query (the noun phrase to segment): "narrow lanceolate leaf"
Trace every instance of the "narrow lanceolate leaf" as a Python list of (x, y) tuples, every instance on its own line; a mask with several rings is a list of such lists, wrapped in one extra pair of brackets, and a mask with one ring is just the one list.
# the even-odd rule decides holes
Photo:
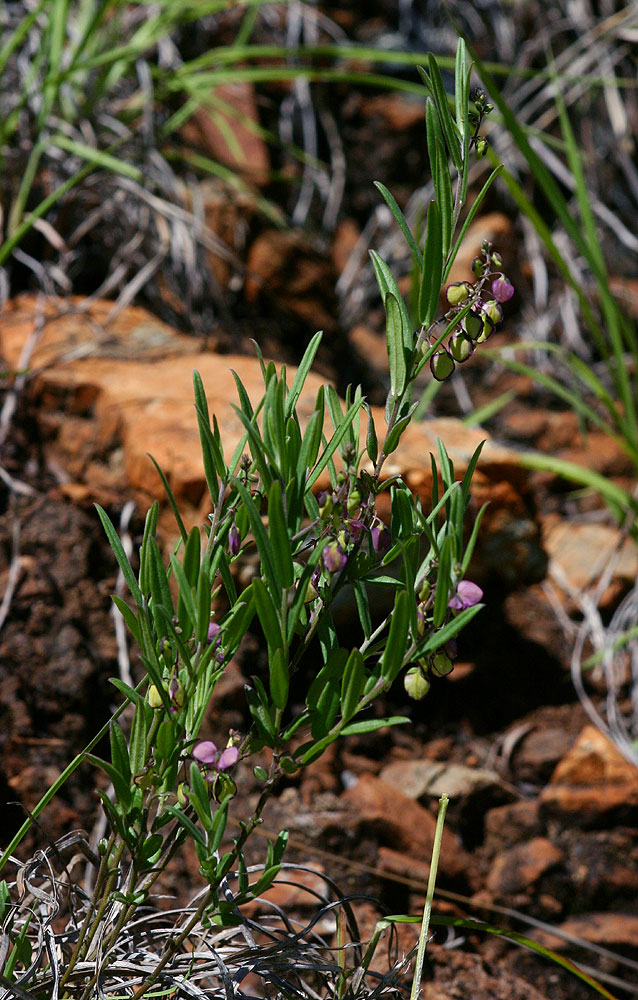
[(443, 144), (436, 140), (436, 153), (435, 168), (433, 177), (437, 201), (440, 210), (442, 241), (442, 258), (446, 259), (450, 248), (453, 224), (453, 195), (447, 159)]
[(450, 155), (458, 172), (462, 171), (462, 162), (460, 148), (460, 136), (450, 110), (447, 94), (445, 90), (440, 72), (435, 56), (431, 52), (428, 57), (429, 79), (429, 84), (432, 90), (446, 144)]
[(343, 721), (348, 722), (355, 712), (365, 685), (365, 669), (363, 656), (359, 650), (355, 648), (351, 652), (344, 669), (341, 690), (341, 713)]
[(308, 374), (311, 368), (323, 335), (321, 330), (314, 335), (309, 344), (300, 363), (291, 387), (286, 399), (285, 410), (286, 417), (289, 418), (293, 413), (302, 390)]
[(418, 305), (419, 321), (424, 327), (428, 328), (434, 320), (436, 314), (441, 286), (443, 259), (443, 240), (440, 210), (436, 202), (432, 201), (428, 209), (423, 269), (419, 291)]
[(392, 293), (387, 292), (384, 303), (386, 314), (386, 338), (390, 378), (391, 392), (397, 397), (401, 396), (405, 388), (407, 373), (407, 369), (403, 338), (403, 326), (401, 312), (398, 301)]
[(218, 498), (219, 486), (216, 467), (214, 438), (211, 430), (207, 399), (199, 372), (195, 371), (193, 374), (194, 394), (205, 475), (212, 502), (216, 503)]
[(447, 612), (448, 603), (450, 592), (453, 539), (449, 534), (441, 547), (439, 566), (433, 613), (433, 621), (435, 628), (439, 628), (443, 621)]
[(147, 729), (146, 718), (146, 708), (143, 701), (139, 701), (136, 705), (131, 732), (129, 752), (131, 774), (136, 775), (141, 772), (145, 762)]
[(255, 578), (252, 583), (252, 590), (255, 608), (267, 642), (270, 654), (271, 655), (284, 645), (280, 622), (274, 603), (268, 590), (260, 578)]
[(110, 739), (111, 759), (113, 766), (126, 782), (130, 781), (131, 772), (128, 751), (124, 735), (118, 723), (113, 720), (109, 731)]
[(382, 299), (384, 303), (388, 292), (394, 295), (400, 307), (402, 320), (404, 344), (407, 353), (412, 347), (412, 333), (409, 313), (406, 306), (393, 273), (383, 259), (374, 251), (370, 251), (370, 258), (373, 264), (376, 280), (382, 295)]
[(276, 589), (278, 585), (282, 586), (279, 578), (277, 565), (271, 543), (263, 523), (258, 509), (248, 489), (239, 479), (232, 477), (232, 484), (239, 494), (242, 500), (250, 521), (251, 529), (256, 543), (264, 574), (270, 585)]
[(290, 588), (294, 581), (294, 571), (289, 532), (283, 502), (281, 487), (279, 481), (274, 480), (268, 494), (268, 531), (279, 576), (284, 588)]
[(105, 511), (100, 506), (96, 504), (96, 508), (109, 542), (125, 579), (126, 583), (137, 606), (140, 607), (143, 605), (143, 597), (121, 542), (113, 525)]
[(415, 266), (420, 270), (422, 266), (422, 255), (416, 244), (415, 240), (405, 218), (394, 197), (384, 184), (376, 180), (374, 184), (380, 192), (383, 197), (400, 229), (403, 234), (410, 249)]
[(307, 490), (310, 490), (331, 460), (339, 446), (346, 436), (352, 426), (352, 422), (363, 404), (362, 397), (355, 400), (344, 416), (343, 420), (339, 428), (337, 428), (327, 444), (315, 467), (308, 478), (306, 486)]
[(269, 656), (269, 675), (270, 693), (274, 706), (282, 711), (286, 706), (288, 700), (289, 680), (289, 669), (288, 658), (283, 648), (279, 647), (273, 654)]
[(381, 674), (383, 678), (390, 682), (394, 681), (402, 666), (409, 621), (409, 616), (407, 603), (408, 595), (404, 590), (396, 595), (394, 610), (392, 614), (390, 628), (381, 664)]

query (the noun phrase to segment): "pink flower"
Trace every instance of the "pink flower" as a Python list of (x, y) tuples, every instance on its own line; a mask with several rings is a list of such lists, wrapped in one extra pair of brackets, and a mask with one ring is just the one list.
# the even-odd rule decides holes
[(461, 580), (458, 585), (456, 593), (448, 602), (448, 607), (454, 610), (462, 610), (473, 606), (477, 604), (482, 600), (483, 592), (481, 588), (470, 580)]
[(498, 303), (503, 303), (509, 301), (514, 294), (514, 287), (505, 276), (502, 274), (492, 282), (491, 287), (492, 294)]
[(325, 546), (322, 552), (322, 562), (325, 569), (330, 573), (334, 573), (340, 571), (346, 565), (347, 559), (346, 554), (341, 547), (338, 542), (334, 541)]
[(192, 752), (193, 758), (199, 762), (206, 765), (208, 769), (205, 775), (207, 779), (212, 780), (217, 773), (227, 770), (235, 765), (239, 757), (239, 752), (237, 746), (230, 746), (220, 752), (212, 741), (202, 741), (195, 746)]

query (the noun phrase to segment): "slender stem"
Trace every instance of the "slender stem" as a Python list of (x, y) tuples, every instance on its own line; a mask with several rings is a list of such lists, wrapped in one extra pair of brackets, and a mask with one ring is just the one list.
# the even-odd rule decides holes
[(411, 990), (410, 1000), (419, 1000), (422, 972), (428, 936), (432, 905), (444, 826), (445, 817), (449, 800), (447, 794), (443, 793), (439, 801), (439, 806), (433, 846), (427, 890), (419, 939), (414, 977)]

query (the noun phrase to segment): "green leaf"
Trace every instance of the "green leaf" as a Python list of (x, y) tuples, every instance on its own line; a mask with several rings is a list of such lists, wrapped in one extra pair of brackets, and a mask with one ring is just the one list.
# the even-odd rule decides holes
[(242, 500), (250, 521), (252, 531), (260, 558), (264, 575), (270, 587), (277, 592), (281, 590), (282, 584), (273, 550), (259, 511), (246, 486), (237, 478), (233, 476), (231, 480), (233, 486), (239, 494)]
[(157, 753), (162, 760), (169, 760), (176, 746), (175, 727), (172, 720), (168, 718), (163, 720), (158, 729), (155, 741), (155, 746)]
[(205, 847), (206, 841), (201, 831), (196, 825), (179, 807), (172, 805), (165, 806), (165, 811), (172, 815), (185, 830), (195, 843), (200, 845), (200, 847)]
[(207, 399), (199, 372), (194, 371), (193, 378), (195, 402), (205, 475), (211, 500), (214, 505), (218, 502), (219, 484), (216, 467), (219, 458), (216, 454), (216, 444), (211, 430)]
[(117, 595), (111, 595), (111, 599), (121, 615), (128, 629), (139, 646), (141, 644), (141, 635), (138, 620), (134, 613), (122, 598)]
[(453, 196), (448, 164), (443, 145), (437, 139), (436, 144), (436, 156), (434, 178), (434, 184), (441, 217), (442, 249), (443, 259), (445, 260), (449, 251), (452, 237), (453, 221)]
[(433, 615), (433, 626), (438, 629), (441, 625), (447, 613), (450, 590), (452, 563), (452, 553), (454, 542), (452, 536), (448, 535), (441, 546)]
[(290, 540), (290, 536), (283, 504), (281, 486), (279, 480), (274, 480), (268, 492), (268, 532), (271, 542), (274, 559), (277, 566), (279, 580), (284, 588), (290, 588), (294, 581), (294, 571)]
[(147, 719), (147, 714), (146, 707), (143, 701), (139, 701), (136, 705), (131, 731), (129, 751), (130, 768), (133, 775), (139, 774), (142, 770), (144, 766), (146, 757)]
[(408, 631), (409, 615), (407, 603), (408, 599), (414, 599), (412, 595), (408, 595), (405, 591), (401, 591), (396, 595), (393, 613), (391, 617), (390, 628), (381, 662), (381, 676), (390, 683), (396, 678), (402, 666), (406, 650), (406, 643)]
[(418, 248), (404, 215), (390, 191), (380, 181), (374, 181), (374, 185), (380, 192), (405, 238), (411, 252), (414, 263), (417, 268), (421, 270), (423, 262), (422, 254)]
[(341, 730), (341, 736), (347, 736), (375, 732), (385, 727), (405, 724), (413, 721), (407, 717), (396, 716), (378, 719), (373, 719), (352, 723), (348, 725)]
[(128, 751), (124, 735), (118, 723), (112, 722), (109, 732), (110, 738), (111, 760), (114, 767), (126, 782), (130, 782), (131, 771)]
[(363, 405), (363, 398), (355, 399), (355, 400), (344, 416), (343, 422), (340, 426), (334, 433), (325, 447), (321, 457), (313, 470), (308, 477), (306, 485), (307, 491), (311, 489), (319, 478), (323, 471), (331, 460), (335, 452), (352, 426), (352, 421)]
[(424, 261), (419, 290), (418, 305), (419, 321), (424, 327), (429, 328), (433, 322), (438, 308), (438, 302), (441, 289), (443, 260), (443, 240), (440, 210), (436, 202), (431, 201), (428, 209)]
[(315, 334), (310, 341), (305, 351), (286, 399), (285, 410), (286, 418), (289, 418), (293, 413), (309, 372), (313, 363), (323, 335), (321, 331)]
[(270, 694), (275, 707), (282, 710), (286, 707), (288, 699), (289, 681), (289, 669), (288, 658), (283, 648), (279, 647), (269, 657), (269, 670)]
[(121, 542), (113, 525), (105, 511), (100, 506), (96, 504), (96, 508), (109, 542), (122, 572), (128, 587), (138, 608), (142, 607), (144, 603), (142, 593), (139, 587)]
[(255, 578), (252, 582), (252, 592), (256, 611), (267, 642), (270, 656), (278, 649), (283, 647), (284, 643), (279, 616), (276, 607), (268, 590), (260, 578)]
[(413, 338), (410, 317), (406, 306), (393, 273), (383, 259), (374, 251), (370, 251), (370, 257), (372, 261), (376, 279), (384, 302), (388, 293), (392, 294), (398, 302), (401, 314), (405, 353), (411, 352)]
[[(428, 59), (429, 79), (428, 83), (432, 92), (440, 122), (449, 154), (457, 170), (461, 173), (463, 168), (460, 147), (460, 134), (451, 114), (448, 97), (444, 87), (441, 75), (436, 58), (433, 54), (429, 52)], [(423, 71), (419, 69), (423, 80)]]
[(351, 652), (344, 669), (341, 690), (341, 715), (344, 722), (348, 722), (355, 712), (362, 694), (366, 679), (364, 659), (359, 649), (355, 648)]
[(196, 597), (197, 603), (197, 616), (196, 620), (197, 624), (196, 641), (202, 645), (206, 644), (208, 637), (208, 631), (210, 622), (211, 606), (211, 584), (207, 573), (202, 571), (198, 580)]
[(398, 301), (392, 293), (388, 292), (385, 297), (384, 304), (386, 315), (386, 339), (390, 378), (390, 384), (391, 392), (397, 397), (401, 396), (405, 388), (407, 373), (407, 369), (403, 338), (403, 326), (401, 312)]

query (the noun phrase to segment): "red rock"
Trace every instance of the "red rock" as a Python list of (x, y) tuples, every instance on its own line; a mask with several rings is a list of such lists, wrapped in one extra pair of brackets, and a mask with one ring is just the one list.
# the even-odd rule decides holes
[(588, 725), (583, 730), (572, 748), (557, 766), (549, 784), (541, 791), (540, 802), (542, 815), (567, 821), (576, 821), (580, 826), (599, 825), (606, 822), (617, 821), (633, 822), (638, 819), (638, 769), (626, 759), (612, 742), (594, 726)]
[(533, 986), (504, 968), (502, 961), (490, 961), (478, 955), (430, 944), (427, 949), (422, 996), (422, 1000), (548, 1000), (548, 995), (540, 992)]
[[(354, 811), (354, 820), (359, 827), (373, 831), (381, 844), (402, 852), (422, 862), (429, 862), (433, 844), (436, 821), (433, 815), (409, 797), (372, 775), (362, 775), (356, 784), (343, 793), (341, 799)], [(448, 828), (444, 829), (439, 869), (442, 874), (452, 878), (458, 878), (467, 872), (471, 860), (452, 832)]]
[(489, 891), (499, 898), (524, 892), (534, 886), (544, 874), (564, 862), (564, 854), (545, 837), (536, 837), (526, 843), (519, 844), (500, 853), (496, 858), (488, 875), (486, 884)]
[(485, 848), (491, 855), (538, 835), (541, 831), (541, 826), (538, 815), (538, 806), (535, 800), (516, 802), (493, 808), (488, 811), (485, 816)]

